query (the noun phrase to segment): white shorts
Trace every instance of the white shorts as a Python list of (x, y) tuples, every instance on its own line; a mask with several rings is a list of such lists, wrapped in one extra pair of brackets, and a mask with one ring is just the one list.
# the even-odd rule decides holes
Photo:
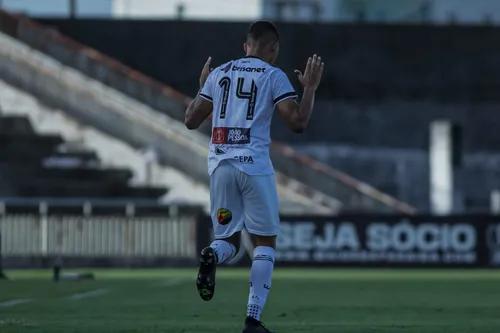
[(279, 202), (274, 174), (268, 175), (249, 175), (239, 170), (229, 162), (222, 160), (210, 177), (210, 188), (211, 214), (215, 238), (220, 239), (228, 238), (237, 232), (243, 231), (244, 226), (250, 234), (262, 236), (277, 236), (279, 232)]

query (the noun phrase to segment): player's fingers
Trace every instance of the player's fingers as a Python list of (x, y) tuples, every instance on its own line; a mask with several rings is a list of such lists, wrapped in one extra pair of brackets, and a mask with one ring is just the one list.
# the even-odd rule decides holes
[(313, 56), (310, 67), (311, 72), (313, 75), (316, 71), (316, 68), (317, 56), (315, 56), (317, 55)]
[(318, 56), (315, 60), (312, 69), (312, 73), (314, 76), (315, 81), (317, 79), (321, 63), (321, 57)]
[(299, 70), (294, 70), (294, 72), (297, 76), (298, 80), (302, 85), (303, 82), (303, 77), (304, 79), (303, 73)]
[(316, 70), (319, 70), (320, 64), (321, 66), (322, 59), (319, 55), (316, 60), (315, 67), (316, 65)]
[(316, 75), (318, 68), (318, 60), (319, 56), (315, 54), (313, 57), (313, 62), (312, 60), (311, 68), (312, 72)]
[(316, 63), (317, 70), (319, 70), (320, 66), (321, 66), (322, 60), (320, 56), (318, 56)]
[(323, 70), (324, 68), (324, 63), (322, 62), (319, 66), (317, 70), (314, 74), (314, 81), (317, 87), (320, 84)]
[(318, 82), (320, 81), (323, 73), (324, 67), (324, 62), (321, 62), (320, 67), (318, 73)]
[(312, 59), (313, 58), (309, 57), (307, 62), (305, 71), (304, 72), (305, 74), (309, 73), (309, 72), (311, 68)]
[(211, 58), (212, 57), (208, 57), (208, 58), (203, 68), (204, 70), (208, 70), (210, 68)]

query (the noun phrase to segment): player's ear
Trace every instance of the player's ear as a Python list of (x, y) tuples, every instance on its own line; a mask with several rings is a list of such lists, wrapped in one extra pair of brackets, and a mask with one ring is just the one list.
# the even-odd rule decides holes
[(276, 42), (272, 44), (272, 51), (277, 53), (279, 50), (279, 42)]
[(248, 46), (246, 42), (243, 44), (244, 51), (246, 55), (247, 54), (247, 50)]

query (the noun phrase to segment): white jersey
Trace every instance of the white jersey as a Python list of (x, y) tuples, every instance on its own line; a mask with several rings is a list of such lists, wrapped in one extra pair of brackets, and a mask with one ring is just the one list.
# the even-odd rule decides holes
[(288, 98), (298, 98), (286, 74), (281, 70), (255, 57), (245, 57), (222, 65), (211, 72), (199, 95), (203, 98), (213, 102), (212, 134), (208, 158), (208, 169), (210, 176), (222, 160), (227, 160), (237, 168), (248, 175), (267, 175), (275, 173), (269, 154), (270, 142), (270, 127), (275, 105)]

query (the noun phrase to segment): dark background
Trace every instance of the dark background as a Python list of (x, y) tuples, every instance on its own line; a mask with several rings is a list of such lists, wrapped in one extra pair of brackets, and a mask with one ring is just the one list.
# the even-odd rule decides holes
[[(500, 146), (500, 119), (497, 115), (500, 109), (500, 29), (486, 26), (478, 27), (401, 25), (280, 24), (281, 52), (277, 65), (285, 71), (296, 86), (293, 72), (295, 68), (303, 68), (307, 57), (315, 53), (322, 55), (326, 63), (324, 78), (318, 93), (318, 107), (312, 121), (311, 128), (304, 136), (291, 135), (283, 126), (275, 124), (274, 139), (291, 143), (320, 142), (378, 147), (427, 149), (428, 124), (435, 118), (449, 118), (464, 126), (464, 147), (466, 151), (498, 151)], [(140, 71), (192, 96), (196, 94), (199, 72), (207, 57), (212, 55), (215, 66), (243, 55), (243, 43), (248, 23), (213, 22), (70, 19), (47, 19), (41, 21), (82, 42), (103, 52)]]

